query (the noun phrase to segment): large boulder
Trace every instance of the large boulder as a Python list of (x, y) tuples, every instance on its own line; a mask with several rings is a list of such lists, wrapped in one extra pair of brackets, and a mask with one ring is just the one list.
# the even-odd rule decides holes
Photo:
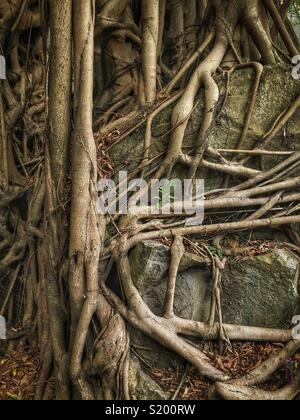
[(222, 302), (224, 314), (224, 321), (227, 323), (272, 328), (289, 328), (291, 325), (292, 318), (297, 312), (299, 300), (299, 261), (297, 257), (288, 251), (283, 249), (275, 249), (261, 255), (235, 260), (227, 265), (222, 277)]

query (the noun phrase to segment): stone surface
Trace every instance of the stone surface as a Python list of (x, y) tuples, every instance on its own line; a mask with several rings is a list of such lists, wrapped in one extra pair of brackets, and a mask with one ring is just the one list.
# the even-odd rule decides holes
[[(222, 301), (225, 321), (229, 323), (266, 327), (283, 328), (288, 327), (292, 316), (299, 304), (299, 292), (298, 277), (299, 263), (296, 257), (282, 248), (251, 258), (230, 260), (223, 274), (223, 284)], [(269, 131), (278, 117), (300, 95), (300, 80), (294, 80), (291, 75), (291, 66), (285, 65), (265, 66), (258, 92), (257, 99), (247, 138), (242, 148), (252, 148)], [(254, 80), (254, 69), (238, 70), (232, 75), (227, 100), (209, 135), (209, 144), (216, 148), (235, 148), (241, 134)], [(156, 314), (161, 315), (163, 306), (169, 263), (169, 249), (156, 242), (139, 245), (131, 254), (132, 270), (136, 284), (146, 302)], [(206, 261), (191, 263), (192, 259), (189, 254), (180, 270), (178, 278), (175, 305), (176, 314), (183, 317), (206, 321), (208, 316), (210, 303), (211, 274)], [(131, 134), (124, 142), (120, 142), (111, 148), (110, 155), (117, 171), (124, 167), (124, 161), (131, 159), (130, 170), (136, 167), (143, 154), (143, 145), (145, 130), (145, 125)], [(135, 330), (133, 334), (133, 345), (145, 361), (150, 365), (166, 367), (181, 363), (181, 360)], [(172, 106), (162, 112), (154, 119), (152, 132), (153, 138), (151, 155), (155, 156), (165, 150), (170, 140)], [(284, 133), (280, 133), (267, 148), (271, 150), (285, 150), (296, 151), (300, 150), (300, 108), (287, 125)], [(194, 147), (203, 112), (203, 91), (198, 95), (198, 101), (188, 125), (183, 145), (184, 151), (189, 151)], [(223, 176), (206, 170), (201, 170), (197, 177), (205, 179), (205, 187), (207, 191), (221, 187)], [(252, 233), (252, 239), (286, 240), (282, 229), (277, 230), (259, 230)], [(280, 158), (265, 157), (259, 160), (254, 157), (251, 161), (253, 167), (268, 168), (279, 162)], [(187, 168), (181, 165), (176, 165), (174, 177), (187, 177)], [(218, 75), (221, 97), (224, 97), (226, 80)]]
[(224, 313), (224, 321), (228, 323), (253, 326), (276, 328), (290, 328), (292, 318), (297, 312), (297, 308), (299, 301), (298, 285), (299, 273), (299, 261), (293, 254), (283, 249), (276, 249), (262, 255), (250, 258), (241, 259), (229, 263), (222, 277), (222, 302)]
[(142, 400), (167, 400), (169, 397), (161, 388), (158, 384), (149, 377), (141, 368), (140, 364), (137, 360), (132, 358), (130, 362), (129, 375), (129, 385), (130, 395), (133, 400), (141, 401)]

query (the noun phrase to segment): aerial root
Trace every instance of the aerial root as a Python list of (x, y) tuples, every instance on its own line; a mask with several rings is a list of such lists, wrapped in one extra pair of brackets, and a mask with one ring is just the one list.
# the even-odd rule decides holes
[(170, 318), (174, 317), (174, 301), (175, 297), (176, 281), (179, 267), (182, 259), (185, 253), (185, 249), (182, 237), (177, 236), (179, 237), (175, 237), (173, 244), (171, 248), (171, 259), (169, 273), (168, 284), (165, 301), (164, 310), (164, 314), (165, 318)]
[(211, 259), (212, 263), (212, 277), (213, 281), (212, 294), (210, 314), (208, 324), (209, 328), (213, 329), (214, 325), (215, 326), (217, 314), (220, 322), (218, 324), (219, 328), (220, 342), (220, 348), (222, 354), (223, 342), (230, 346), (230, 341), (227, 335), (226, 329), (224, 328), (221, 301), (221, 271), (225, 269), (226, 261), (225, 257), (221, 262), (218, 257), (213, 256), (209, 249), (205, 247), (206, 250)]

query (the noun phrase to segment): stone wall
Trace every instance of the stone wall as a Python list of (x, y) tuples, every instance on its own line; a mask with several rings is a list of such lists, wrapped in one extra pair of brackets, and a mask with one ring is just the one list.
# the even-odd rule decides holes
[[(259, 231), (233, 239), (271, 240), (270, 246), (264, 247), (253, 255), (230, 258), (226, 267), (222, 274), (222, 304), (225, 323), (274, 328), (289, 328), (293, 315), (299, 312), (299, 260), (297, 256), (281, 246), (276, 246), (276, 241), (286, 240), (283, 228), (276, 231)], [(247, 140), (243, 148), (252, 148), (270, 129), (276, 119), (300, 94), (300, 82), (293, 79), (291, 75), (291, 66), (265, 67)], [(157, 315), (161, 315), (166, 287), (170, 255), (169, 248), (158, 242), (147, 242), (139, 245), (132, 251), (131, 258), (132, 274), (136, 285), (147, 304)], [(175, 312), (179, 316), (200, 321), (207, 321), (210, 308), (211, 284), (211, 275), (209, 261), (187, 253), (184, 258), (177, 281), (177, 289), (175, 299)], [(249, 105), (251, 89), (254, 79), (254, 72), (250, 69), (234, 72), (231, 79), (227, 102), (219, 115), (209, 137), (210, 144), (216, 148), (235, 148), (244, 124), (245, 113)], [(153, 366), (169, 367), (181, 363), (180, 359), (167, 351), (137, 331), (132, 331), (132, 342), (136, 350), (147, 363)], [(130, 162), (129, 170), (135, 168), (143, 152), (143, 145), (145, 126), (135, 132), (125, 141), (121, 142), (112, 148), (110, 154), (116, 169), (124, 169), (124, 162)], [(269, 146), (269, 150), (300, 150), (300, 109), (285, 127), (285, 129)], [(158, 116), (153, 123), (153, 142), (151, 152), (154, 157), (168, 146), (172, 106)], [(192, 150), (201, 121), (203, 106), (203, 96), (200, 92), (198, 103), (189, 124), (184, 142), (184, 150)], [(199, 173), (197, 177), (205, 179), (206, 190), (220, 188), (223, 176), (206, 170)], [(253, 159), (252, 164), (257, 167), (268, 168), (278, 162), (278, 158), (265, 157), (261, 159)], [(177, 164), (174, 176), (184, 177), (187, 169)], [(219, 75), (218, 82), (221, 87), (221, 98), (225, 93), (225, 80)]]
[[(271, 128), (279, 115), (289, 107), (294, 100), (300, 95), (300, 81), (292, 79), (292, 67), (284, 65), (265, 67), (247, 140), (242, 147), (246, 149), (253, 147)], [(254, 82), (254, 71), (250, 69), (245, 69), (236, 72), (232, 75), (229, 89), (228, 98), (224, 107), (218, 117), (209, 137), (209, 144), (216, 148), (224, 148), (231, 149), (235, 147), (240, 137), (241, 130), (244, 125), (246, 111), (250, 101), (251, 88)], [(126, 140), (119, 143), (110, 149), (110, 156), (115, 166), (116, 171), (124, 169), (124, 164), (130, 163), (128, 170), (134, 169), (143, 155), (143, 143), (145, 131), (145, 125), (130, 135)], [(156, 156), (167, 148), (170, 137), (172, 106), (164, 111), (154, 120), (152, 133), (153, 139), (151, 155)], [(294, 116), (287, 125), (284, 135), (280, 134), (269, 147), (272, 150), (283, 150), (296, 151), (300, 150), (300, 109)], [(186, 151), (193, 149), (202, 118), (203, 104), (203, 97), (201, 93), (189, 124), (183, 146)], [(206, 189), (210, 190), (220, 186), (223, 177), (206, 170), (199, 173), (197, 177), (205, 179)], [(258, 161), (255, 157), (252, 162), (265, 168), (277, 162), (278, 158), (266, 157)], [(218, 83), (221, 87), (221, 97), (224, 100), (226, 80), (223, 76), (218, 76)], [(187, 169), (178, 164), (174, 176), (187, 176)]]

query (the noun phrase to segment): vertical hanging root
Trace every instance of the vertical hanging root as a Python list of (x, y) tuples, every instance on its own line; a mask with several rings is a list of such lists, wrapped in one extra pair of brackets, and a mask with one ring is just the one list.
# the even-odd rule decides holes
[(293, 57), (299, 54), (299, 52), (294, 43), (291, 37), (277, 8), (273, 0), (263, 0), (263, 1), (272, 17), (276, 26), (278, 29), (284, 43), (291, 57)]
[[(169, 106), (173, 104), (175, 102), (181, 97), (182, 93), (182, 92), (176, 94), (169, 99), (163, 102), (147, 119), (146, 130), (144, 142), (144, 156), (140, 166), (141, 167), (148, 163), (150, 156), (152, 141), (152, 127), (154, 119), (165, 109)], [(145, 168), (143, 172), (143, 176), (144, 175), (147, 168)]]
[(219, 89), (217, 84), (213, 78), (211, 74), (206, 73), (203, 78), (203, 80), (205, 91), (205, 102), (204, 117), (200, 131), (198, 135), (196, 146), (196, 152), (191, 164), (190, 167), (189, 178), (194, 179), (197, 171), (202, 161), (204, 152), (205, 152), (207, 145), (209, 130), (211, 128), (213, 121), (215, 108), (219, 100)]
[(206, 249), (211, 259), (212, 263), (212, 271), (213, 283), (211, 305), (210, 314), (208, 324), (209, 328), (212, 329), (214, 328), (216, 321), (216, 315), (218, 315), (219, 320), (218, 327), (219, 325), (220, 346), (221, 351), (224, 343), (230, 345), (230, 341), (228, 337), (223, 323), (223, 319), (221, 301), (221, 274), (222, 270), (224, 270), (226, 262), (226, 258), (221, 262), (218, 257), (214, 257), (210, 251)]
[(171, 259), (168, 283), (165, 301), (164, 310), (164, 314), (165, 318), (170, 318), (174, 317), (174, 302), (177, 276), (180, 264), (185, 252), (185, 248), (184, 246), (182, 237), (176, 236), (174, 240), (173, 244), (171, 248)]
[(2, 162), (0, 176), (1, 174), (1, 182), (4, 190), (7, 190), (9, 183), (8, 157), (8, 149), (6, 132), (4, 116), (3, 100), (2, 87), (2, 81), (0, 78), (0, 132), (1, 136), (0, 149), (0, 157)]
[[(61, 400), (69, 400), (70, 396), (68, 366), (69, 360), (67, 349), (65, 327), (65, 314), (62, 306), (58, 279), (57, 278), (57, 252), (59, 248), (58, 243), (58, 230), (57, 221), (53, 216), (54, 214), (53, 185), (51, 173), (48, 147), (46, 144), (45, 159), (45, 179), (46, 189), (45, 212), (45, 218), (46, 222), (44, 228), (44, 241), (42, 249), (42, 268), (45, 275), (45, 284), (50, 324), (50, 331), (53, 353), (54, 364), (57, 372), (56, 376), (57, 384), (57, 398)], [(43, 263), (45, 266), (43, 269)]]
[(91, 321), (99, 303), (99, 287), (98, 283), (100, 254), (102, 241), (105, 230), (105, 222), (97, 213), (97, 195), (96, 190), (97, 176), (96, 148), (92, 128), (93, 104), (93, 64), (94, 42), (94, 24), (95, 12), (93, 4), (90, 0), (75, 1), (74, 12), (74, 25), (75, 41), (74, 45), (75, 61), (75, 103), (76, 107), (75, 120), (75, 132), (73, 141), (72, 156), (73, 184), (72, 196), (70, 254), (71, 266), (69, 279), (72, 308), (71, 333), (71, 340), (70, 347), (71, 351), (70, 374), (72, 381), (83, 400), (94, 400), (93, 390), (86, 377), (86, 373), (83, 366), (83, 357)]
[(153, 103), (156, 98), (157, 65), (157, 52), (159, 32), (159, 0), (142, 0), (142, 21), (143, 35), (142, 62), (143, 76), (145, 91), (146, 103)]
[(39, 344), (41, 356), (41, 363), (38, 382), (35, 392), (35, 400), (42, 400), (44, 396), (46, 385), (50, 377), (53, 360), (53, 352), (51, 342), (49, 312), (47, 302), (46, 284), (45, 277), (45, 269), (43, 256), (43, 252), (38, 250), (37, 254), (38, 262), (40, 284), (37, 297), (38, 305), (38, 322)]
[(209, 254), (212, 262), (212, 275), (213, 283), (212, 294), (210, 312), (209, 321), (208, 323), (210, 328), (213, 328), (216, 319), (217, 307), (216, 291), (219, 286), (220, 276), (220, 270), (218, 265), (216, 262), (216, 258), (208, 251)]

